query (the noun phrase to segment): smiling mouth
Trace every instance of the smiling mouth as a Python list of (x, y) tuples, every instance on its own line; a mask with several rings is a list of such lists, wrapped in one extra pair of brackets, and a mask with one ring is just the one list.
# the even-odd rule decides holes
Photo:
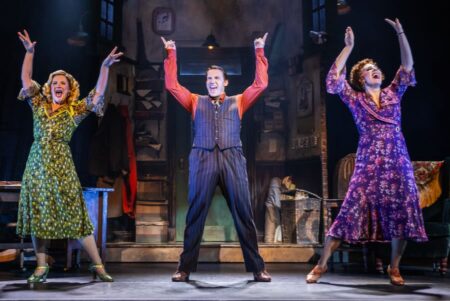
[(63, 95), (63, 91), (59, 89), (56, 89), (55, 92), (55, 96), (59, 98), (61, 98)]

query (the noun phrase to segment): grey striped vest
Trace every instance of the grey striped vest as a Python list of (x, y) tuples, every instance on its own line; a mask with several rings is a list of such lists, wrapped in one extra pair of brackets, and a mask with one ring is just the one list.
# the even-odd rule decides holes
[(233, 147), (243, 146), (240, 137), (241, 122), (239, 115), (235, 97), (225, 97), (224, 102), (219, 106), (214, 105), (209, 97), (210, 96), (199, 96), (194, 120), (193, 121), (193, 133), (194, 139), (193, 144), (193, 148), (213, 149), (217, 145), (221, 150)]

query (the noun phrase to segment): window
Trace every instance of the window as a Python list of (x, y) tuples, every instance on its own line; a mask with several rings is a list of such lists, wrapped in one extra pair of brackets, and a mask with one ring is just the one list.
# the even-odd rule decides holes
[(113, 32), (114, 28), (114, 0), (101, 0), (100, 29), (100, 33), (101, 37), (107, 40), (112, 41), (114, 36)]
[(313, 23), (312, 30), (317, 32), (326, 31), (326, 26), (325, 28), (326, 23), (326, 19), (325, 8), (326, 10), (325, 0), (312, 0), (312, 19)]
[(242, 75), (241, 64), (239, 60), (233, 59), (222, 59), (218, 60), (212, 60), (197, 62), (199, 61), (193, 62), (194, 61), (184, 60), (180, 65), (180, 76), (205, 76), (207, 70), (209, 66), (214, 65), (220, 65), (226, 72), (228, 76), (234, 76), (238, 75), (238, 76)]

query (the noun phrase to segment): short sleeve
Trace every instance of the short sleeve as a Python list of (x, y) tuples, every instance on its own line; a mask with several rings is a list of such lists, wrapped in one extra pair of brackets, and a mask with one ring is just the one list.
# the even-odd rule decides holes
[(28, 103), (31, 107), (36, 106), (42, 101), (43, 97), (43, 96), (40, 92), (41, 87), (40, 86), (36, 81), (32, 81), (32, 82), (31, 86), (26, 89), (22, 88), (21, 89), (19, 93), (17, 98), (20, 100), (24, 101), (24, 100), (28, 102)]
[(90, 91), (87, 97), (83, 98), (83, 99), (78, 101), (76, 104), (72, 105), (71, 111), (75, 122), (77, 125), (92, 112), (96, 114), (98, 117), (102, 117), (104, 113), (104, 96), (99, 97), (97, 104), (93, 104), (93, 100), (95, 93), (95, 89)]
[(93, 101), (95, 94), (95, 89), (93, 89), (88, 95), (85, 99), (86, 105), (86, 109), (91, 112), (94, 112), (98, 117), (102, 117), (104, 113), (104, 96), (99, 96), (98, 99), (97, 104), (94, 104)]
[(341, 98), (344, 103), (349, 104), (353, 98), (353, 96), (356, 92), (352, 88), (346, 80), (346, 70), (345, 66), (340, 73), (335, 63), (333, 63), (327, 75), (326, 80), (326, 89), (328, 93), (333, 94), (338, 94)]
[(400, 66), (394, 78), (389, 87), (389, 88), (392, 92), (396, 93), (398, 97), (401, 97), (405, 92), (408, 86), (415, 86), (417, 82), (416, 81), (414, 68), (409, 71), (408, 71), (402, 66)]

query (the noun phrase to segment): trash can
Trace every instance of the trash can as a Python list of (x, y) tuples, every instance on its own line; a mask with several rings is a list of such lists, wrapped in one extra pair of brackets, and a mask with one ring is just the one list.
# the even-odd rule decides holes
[(315, 198), (302, 198), (304, 199), (290, 200), (285, 200), (281, 201), (281, 211), (282, 237), (283, 243), (289, 243), (304, 244), (308, 245), (313, 244), (319, 244), (320, 235), (321, 205), (321, 199)]

